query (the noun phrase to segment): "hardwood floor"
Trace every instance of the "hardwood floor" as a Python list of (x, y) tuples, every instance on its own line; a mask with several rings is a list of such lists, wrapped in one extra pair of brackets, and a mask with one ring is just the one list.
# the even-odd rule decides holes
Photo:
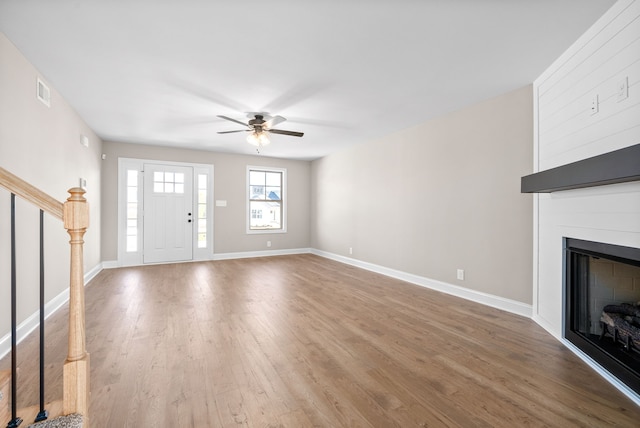
[[(125, 268), (102, 271), (86, 289), (87, 317), (87, 347), (91, 355), (91, 421), (93, 427), (439, 427), (568, 427), (639, 426), (640, 409), (531, 320), (311, 255), (290, 256)], [(47, 395), (50, 400), (61, 398), (61, 364), (66, 354), (65, 310), (60, 310), (47, 321)], [(38, 354), (32, 337), (20, 344), (21, 373), (20, 407), (37, 403), (37, 389), (25, 384), (35, 378), (36, 366), (27, 356)], [(9, 365), (5, 357), (0, 369)]]

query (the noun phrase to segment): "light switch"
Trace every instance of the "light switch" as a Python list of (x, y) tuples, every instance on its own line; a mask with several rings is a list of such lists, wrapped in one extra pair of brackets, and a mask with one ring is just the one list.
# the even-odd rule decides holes
[(624, 100), (629, 97), (628, 96), (628, 77), (625, 77), (619, 81), (617, 87), (617, 102), (619, 102)]
[(591, 100), (591, 105), (590, 109), (591, 115), (594, 115), (598, 113), (599, 111), (599, 98), (597, 94), (593, 96)]

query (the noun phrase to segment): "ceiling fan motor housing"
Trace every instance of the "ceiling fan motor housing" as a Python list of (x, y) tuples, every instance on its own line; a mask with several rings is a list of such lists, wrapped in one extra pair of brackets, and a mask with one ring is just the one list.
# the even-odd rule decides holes
[(251, 126), (255, 127), (256, 126), (260, 126), (265, 123), (264, 116), (262, 115), (255, 115), (255, 118), (250, 120), (249, 120), (248, 124)]

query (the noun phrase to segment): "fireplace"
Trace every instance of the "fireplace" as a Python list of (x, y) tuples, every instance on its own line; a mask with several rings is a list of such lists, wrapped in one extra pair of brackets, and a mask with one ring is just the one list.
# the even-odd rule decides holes
[(564, 238), (565, 294), (564, 321), (564, 334), (567, 339), (631, 389), (640, 395), (640, 249), (568, 238)]

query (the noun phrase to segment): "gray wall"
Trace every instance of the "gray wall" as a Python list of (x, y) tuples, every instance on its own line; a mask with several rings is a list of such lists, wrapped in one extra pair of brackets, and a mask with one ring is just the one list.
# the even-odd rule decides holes
[[(532, 87), (528, 86), (515, 91), (351, 149), (314, 161), (311, 174), (312, 192), (311, 247), (325, 251), (528, 304), (532, 303), (532, 196), (520, 194), (520, 177), (532, 171)], [(456, 279), (457, 268), (465, 269), (465, 281)]]
[[(102, 149), (108, 158), (103, 162), (103, 192), (102, 253), (104, 262), (117, 260), (117, 166), (119, 157), (210, 164), (214, 164), (214, 200), (227, 200), (227, 207), (214, 207), (214, 253), (225, 253), (287, 249), (308, 248), (310, 243), (309, 237), (310, 199), (309, 191), (310, 183), (310, 161), (284, 160), (262, 156), (250, 156), (142, 145), (105, 142)], [(286, 168), (288, 179), (287, 233), (252, 235), (246, 234), (245, 212), (246, 182), (246, 165)], [(272, 248), (267, 248), (266, 243), (269, 239), (272, 243)]]
[[(88, 187), (86, 196), (90, 205), (91, 225), (85, 236), (84, 269), (88, 271), (97, 267), (101, 263), (100, 244), (100, 156), (102, 143), (51, 84), (51, 108), (47, 107), (36, 98), (36, 84), (38, 76), (47, 81), (4, 35), (0, 32), (0, 166), (6, 169), (62, 202), (68, 197), (67, 189), (78, 186), (80, 177), (86, 178)], [(18, 252), (17, 273), (19, 291), (18, 302), (18, 317), (19, 323), (38, 309), (38, 210), (26, 202), (17, 201)], [(48, 301), (69, 287), (69, 238), (60, 221), (46, 215), (45, 222), (46, 297)], [(9, 216), (10, 196), (8, 192), (0, 189), (0, 316), (0, 339), (9, 331), (9, 291), (10, 229)], [(80, 133), (89, 137), (89, 148), (80, 145)]]

